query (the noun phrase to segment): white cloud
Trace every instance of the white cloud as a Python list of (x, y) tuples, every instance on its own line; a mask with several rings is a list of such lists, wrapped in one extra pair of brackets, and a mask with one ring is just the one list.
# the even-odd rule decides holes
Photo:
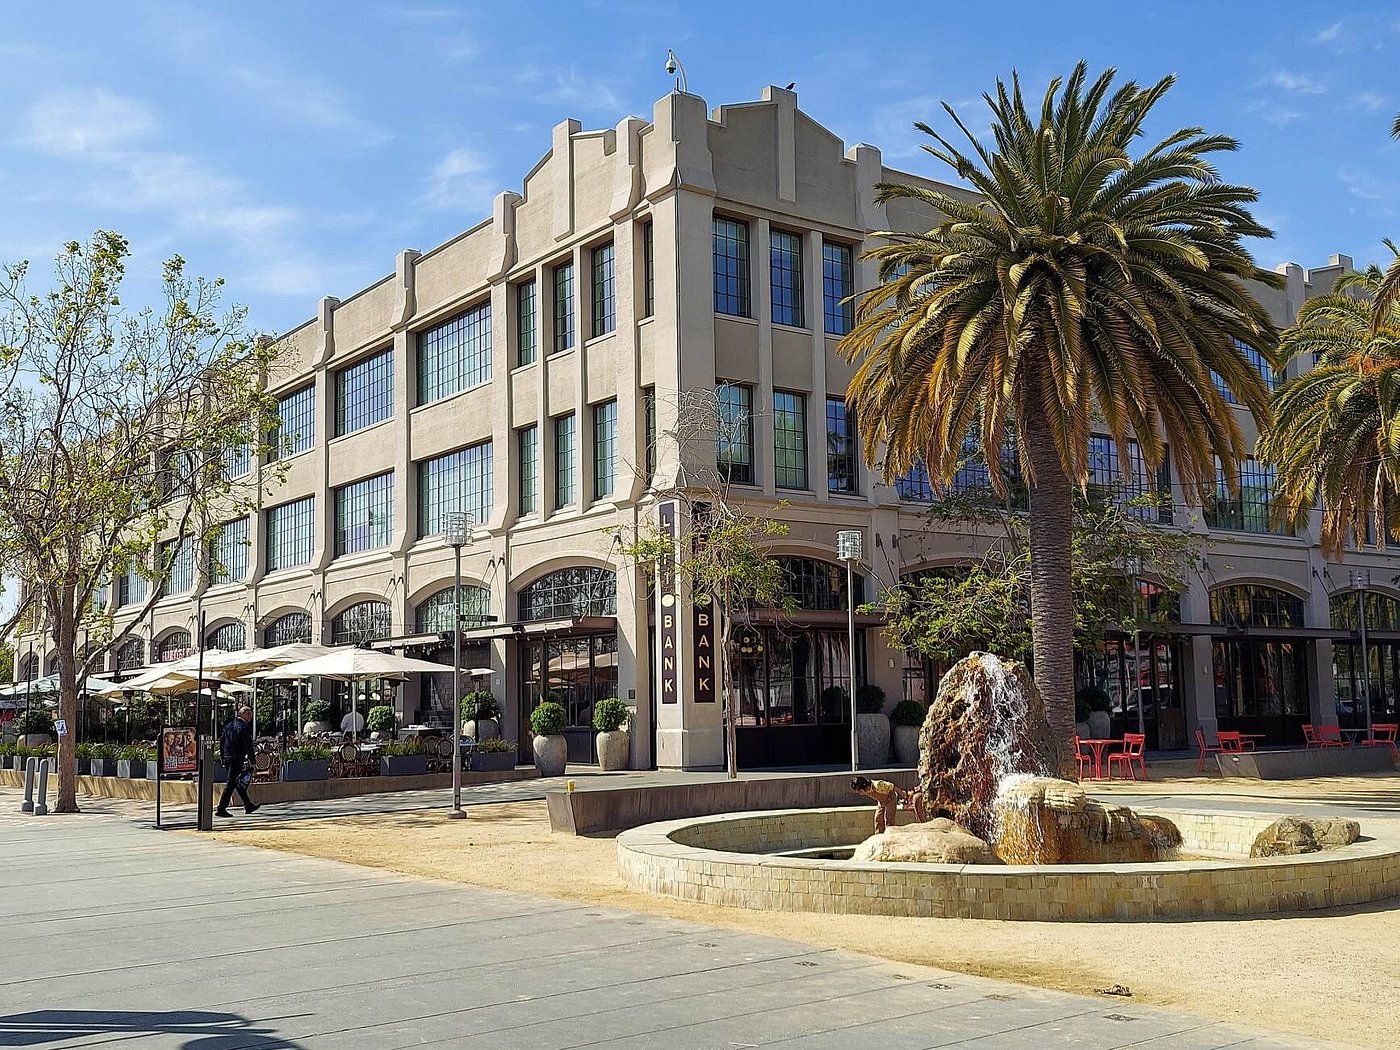
[(1327, 92), (1326, 83), (1314, 77), (1285, 70), (1281, 70), (1273, 73), (1268, 79), (1268, 83), (1273, 86), (1289, 92), (1304, 95), (1318, 95)]
[(1390, 101), (1387, 96), (1374, 92), (1359, 92), (1351, 96), (1350, 101), (1351, 106), (1369, 112), (1376, 112), (1390, 107)]
[(1276, 127), (1285, 127), (1301, 119), (1305, 115), (1300, 111), (1270, 100), (1255, 100), (1244, 107), (1246, 111), (1257, 115), (1266, 122)]
[(459, 148), (451, 151), (440, 160), (429, 175), (422, 200), (426, 206), (439, 210), (480, 214), (489, 210), (495, 190), (495, 183), (490, 174), (490, 163), (480, 154), (467, 148)]
[(619, 119), (623, 116), (624, 104), (619, 95), (601, 78), (590, 78), (580, 73), (576, 67), (570, 66), (564, 69), (544, 68), (537, 65), (527, 65), (520, 70), (517, 78), (531, 101), (553, 105), (574, 106), (587, 113), (604, 113)]
[(1315, 34), (1311, 38), (1311, 42), (1315, 44), (1328, 44), (1335, 43), (1340, 37), (1342, 33), (1344, 24), (1341, 20), (1328, 26)]
[(1379, 201), (1391, 198), (1395, 194), (1396, 186), (1392, 183), (1365, 172), (1353, 170), (1343, 170), (1338, 172), (1338, 178), (1344, 185), (1351, 196), (1364, 201)]
[(54, 93), (44, 96), (30, 108), (28, 142), (42, 152), (56, 156), (76, 156), (100, 153), (127, 146), (145, 137), (156, 128), (156, 122), (148, 107), (136, 100), (119, 96), (106, 89)]
[(344, 133), (362, 144), (373, 145), (385, 141), (389, 136), (371, 121), (360, 117), (338, 93), (316, 79), (280, 69), (268, 62), (223, 67), (224, 74), (271, 110), (282, 112), (295, 121), (314, 128)]
[(462, 62), (474, 58), (479, 52), (474, 38), (466, 34), (458, 34), (442, 40), (439, 46), (441, 54), (450, 61)]

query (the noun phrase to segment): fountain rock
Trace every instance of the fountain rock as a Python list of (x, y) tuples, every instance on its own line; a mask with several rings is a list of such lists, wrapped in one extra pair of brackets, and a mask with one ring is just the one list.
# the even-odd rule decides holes
[(885, 862), (971, 864), (994, 864), (999, 862), (988, 844), (947, 818), (937, 818), (931, 821), (892, 827), (863, 841), (855, 850), (852, 860), (858, 862)]
[(1343, 848), (1357, 841), (1360, 833), (1359, 822), (1347, 819), (1317, 819), (1298, 816), (1288, 816), (1280, 819), (1259, 834), (1253, 842), (1250, 854), (1251, 858), (1289, 856)]
[(944, 675), (919, 733), (919, 781), (930, 814), (945, 813), (980, 839), (991, 840), (993, 830), (993, 805), (1001, 780), (1013, 774), (1048, 775), (1057, 769), (1057, 750), (1048, 722), (1043, 699), (1024, 666), (986, 653), (973, 653), (956, 664)]
[(1007, 864), (1115, 863), (1151, 862), (1169, 858), (1182, 842), (1177, 826), (1164, 818), (1137, 814), (1129, 808), (1090, 800), (1078, 784), (1046, 777), (1020, 775), (1006, 778), (994, 802), (995, 824), (993, 839), (998, 857)]

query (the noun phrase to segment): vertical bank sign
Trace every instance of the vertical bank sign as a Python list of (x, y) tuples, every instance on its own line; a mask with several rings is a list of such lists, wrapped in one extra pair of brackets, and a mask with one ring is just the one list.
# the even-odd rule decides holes
[[(677, 602), (677, 575), (674, 560), (667, 560), (657, 568), (657, 591), (659, 608), (657, 612), (661, 702), (665, 704), (678, 703), (677, 659), (678, 643)], [(659, 524), (662, 535), (670, 541), (674, 549), (678, 533), (676, 517), (677, 507), (676, 502), (665, 502), (659, 506)]]
[(715, 606), (708, 595), (695, 594), (693, 630), (694, 648), (695, 702), (715, 702), (715, 653), (716, 649)]

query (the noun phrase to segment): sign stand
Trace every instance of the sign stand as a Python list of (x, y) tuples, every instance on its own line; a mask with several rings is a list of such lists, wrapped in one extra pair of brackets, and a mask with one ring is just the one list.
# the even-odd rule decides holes
[[(169, 774), (181, 774), (198, 773), (200, 766), (198, 761), (199, 745), (196, 727), (167, 727), (162, 729), (157, 752), (157, 772), (156, 827), (161, 829), (162, 811), (162, 784)], [(197, 787), (203, 787), (197, 779)]]

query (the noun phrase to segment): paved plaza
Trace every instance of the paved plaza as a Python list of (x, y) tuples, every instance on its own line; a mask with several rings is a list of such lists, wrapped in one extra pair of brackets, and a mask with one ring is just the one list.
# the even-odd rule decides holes
[(5, 857), (4, 968), (0, 975), (0, 1047), (123, 1046), (232, 1050), (236, 1048), (470, 1046), (497, 1048), (731, 1048), (1132, 1047), (1166, 1050), (1321, 1046), (1135, 1005), (1131, 999), (1083, 997), (900, 964), (653, 916), (416, 878), (153, 829), (145, 805), (95, 802), (83, 817), (22, 818), (13, 789), (0, 792), (0, 856)]

